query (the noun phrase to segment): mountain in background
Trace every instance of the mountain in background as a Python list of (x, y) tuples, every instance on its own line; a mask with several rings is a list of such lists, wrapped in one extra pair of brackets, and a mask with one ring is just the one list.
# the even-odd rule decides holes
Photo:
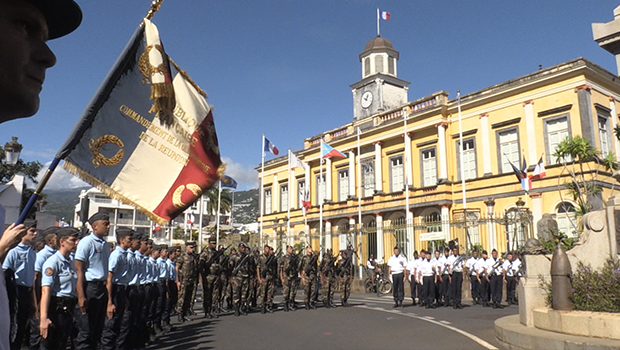
[[(56, 216), (57, 220), (63, 219), (69, 223), (73, 220), (75, 207), (79, 202), (79, 195), (81, 191), (89, 189), (91, 187), (83, 187), (81, 188), (75, 188), (59, 190), (45, 190), (47, 204), (44, 210), (45, 213)], [(258, 194), (258, 188), (245, 191), (234, 191), (234, 203), (233, 222), (246, 224), (256, 222), (258, 214), (258, 205), (259, 201)]]

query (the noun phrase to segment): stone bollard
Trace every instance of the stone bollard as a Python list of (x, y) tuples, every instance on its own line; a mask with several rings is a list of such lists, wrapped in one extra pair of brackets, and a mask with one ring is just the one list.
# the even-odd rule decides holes
[(552, 306), (553, 310), (573, 310), (573, 304), (568, 297), (571, 295), (572, 284), (571, 286), (571, 266), (567, 255), (560, 242), (558, 243), (552, 257), (551, 264), (552, 296)]

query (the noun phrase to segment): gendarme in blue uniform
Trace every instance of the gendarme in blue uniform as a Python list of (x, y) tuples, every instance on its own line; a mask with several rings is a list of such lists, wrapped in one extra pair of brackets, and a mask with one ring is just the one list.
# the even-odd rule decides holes
[(35, 266), (34, 267), (35, 272), (39, 272), (40, 273), (43, 271), (42, 268), (43, 265), (47, 260), (50, 257), (57, 251), (48, 245), (45, 245), (43, 249), (37, 253), (36, 254)]
[(104, 240), (91, 233), (91, 234), (81, 239), (77, 247), (75, 259), (84, 262), (85, 277), (87, 282), (94, 281), (104, 281), (107, 279), (108, 271), (108, 264), (110, 253), (110, 249), (108, 243)]
[(77, 282), (77, 274), (71, 261), (63, 256), (60, 252), (56, 252), (43, 264), (42, 271), (42, 286), (49, 286), (51, 290), (51, 295), (58, 297), (70, 297), (77, 298), (76, 284)]
[(36, 257), (36, 253), (29, 246), (19, 242), (17, 246), (9, 251), (2, 266), (4, 270), (14, 270), (16, 284), (19, 286), (32, 287), (34, 282), (34, 270)]
[(113, 272), (112, 283), (123, 286), (127, 286), (129, 283), (129, 271), (128, 266), (127, 251), (119, 246), (117, 246), (115, 250), (111, 254), (109, 260), (109, 267), (108, 265), (109, 272)]

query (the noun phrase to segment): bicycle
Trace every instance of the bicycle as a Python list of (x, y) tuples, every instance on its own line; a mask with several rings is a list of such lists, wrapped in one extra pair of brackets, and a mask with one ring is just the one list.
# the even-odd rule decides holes
[(365, 293), (377, 293), (377, 295), (382, 294), (389, 294), (392, 290), (392, 283), (389, 279), (385, 278), (385, 274), (384, 274), (383, 270), (378, 268), (378, 271), (375, 276), (375, 283), (373, 284), (370, 270), (367, 267), (366, 270), (367, 276), (364, 282)]

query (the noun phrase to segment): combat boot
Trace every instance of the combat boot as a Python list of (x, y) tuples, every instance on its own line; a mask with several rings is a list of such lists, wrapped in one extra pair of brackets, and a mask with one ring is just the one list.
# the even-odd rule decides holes
[(183, 313), (179, 313), (178, 316), (178, 322), (181, 323), (185, 322), (185, 319), (182, 314)]
[(326, 308), (330, 308), (331, 306), (331, 304), (327, 299), (323, 301), (323, 303)]
[(297, 310), (297, 306), (295, 301), (291, 301), (290, 304), (290, 309), (291, 311), (295, 311)]
[(329, 303), (331, 308), (336, 308), (336, 306), (333, 302), (333, 300), (329, 300), (331, 301)]
[(240, 316), (240, 310), (239, 305), (234, 305), (234, 315), (236, 316)]
[(261, 306), (261, 314), (265, 314), (266, 312), (266, 305), (264, 304), (262, 305)]
[(285, 312), (289, 312), (289, 303), (290, 302), (286, 301), (284, 303), (284, 310)]
[(273, 304), (269, 304), (267, 308), (267, 311), (270, 313), (274, 313), (274, 306)]
[(206, 308), (204, 311), (205, 315), (204, 316), (205, 318), (210, 319), (212, 318), (211, 310), (210, 308)]
[(245, 316), (249, 315), (248, 314), (248, 307), (245, 305), (243, 305), (240, 309), (241, 314)]

